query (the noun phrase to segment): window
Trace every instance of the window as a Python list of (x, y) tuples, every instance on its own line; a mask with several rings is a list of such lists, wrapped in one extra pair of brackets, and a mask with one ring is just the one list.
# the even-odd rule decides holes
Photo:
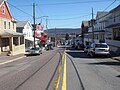
[(6, 21), (4, 21), (4, 29), (6, 29)]
[(13, 24), (13, 30), (14, 28), (14, 22)]
[(120, 13), (119, 15), (119, 22), (120, 20)]
[(2, 13), (5, 14), (5, 6), (2, 6)]
[(119, 32), (120, 29), (118, 28), (114, 29), (113, 30), (113, 40), (117, 40), (120, 41), (120, 30)]
[(16, 47), (18, 44), (18, 37), (13, 37), (13, 43)]
[(114, 23), (116, 21), (115, 18), (115, 14), (114, 17)]
[(10, 28), (10, 22), (8, 22), (9, 30)]
[(24, 37), (21, 36), (20, 39), (20, 45), (23, 44), (24, 44)]

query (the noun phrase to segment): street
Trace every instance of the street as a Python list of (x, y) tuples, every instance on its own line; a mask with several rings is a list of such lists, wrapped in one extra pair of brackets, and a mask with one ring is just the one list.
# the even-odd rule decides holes
[(0, 90), (120, 90), (120, 0), (58, 0), (41, 0), (0, 0)]
[(67, 73), (66, 71), (67, 77), (67, 86), (66, 84), (67, 89), (65, 90), (119, 90), (120, 88), (120, 62), (110, 59), (112, 58), (98, 57), (93, 58), (86, 56), (86, 55), (83, 51), (79, 50), (78, 51), (72, 50), (66, 50), (66, 59)]
[(53, 90), (54, 88), (55, 81), (57, 76), (58, 68), (61, 59), (61, 55), (62, 51), (60, 52), (56, 49), (57, 50), (45, 51), (44, 51), (42, 55), (33, 56), (25, 57), (16, 61), (5, 64), (0, 66), (0, 90), (49, 90)]
[[(18, 60), (0, 65), (0, 90), (119, 90), (120, 86), (120, 62), (112, 59), (110, 58), (102, 57), (98, 57), (92, 58), (88, 56), (81, 50), (75, 50), (68, 47), (66, 48), (65, 53), (63, 53), (64, 49), (64, 47), (60, 48), (59, 46), (59, 48), (55, 48), (54, 50), (43, 51), (43, 54), (41, 55), (32, 56), (24, 57)], [(60, 72), (61, 65), (62, 63), (62, 67), (61, 74)], [(56, 81), (58, 84), (58, 88), (56, 88)], [(57, 79), (59, 75), (60, 74), (60, 80)], [(65, 56), (64, 60), (63, 57), (63, 56)], [(66, 71), (64, 71), (65, 69), (66, 66)], [(65, 62), (66, 60), (66, 64)]]

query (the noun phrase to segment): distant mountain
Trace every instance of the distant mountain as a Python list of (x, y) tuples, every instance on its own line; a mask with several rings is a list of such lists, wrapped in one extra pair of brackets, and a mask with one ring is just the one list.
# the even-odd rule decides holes
[(79, 28), (51, 28), (53, 29), (48, 29), (48, 33), (50, 36), (55, 34), (60, 35), (65, 35), (66, 33), (70, 35), (77, 35), (81, 33), (81, 29)]

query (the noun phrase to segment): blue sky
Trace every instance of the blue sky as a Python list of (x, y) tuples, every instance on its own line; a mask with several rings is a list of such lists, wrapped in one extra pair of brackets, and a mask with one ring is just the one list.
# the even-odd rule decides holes
[[(105, 11), (109, 11), (116, 7), (120, 4), (120, 0), (89, 0), (7, 0), (8, 2), (9, 7), (14, 18), (18, 20), (27, 20), (31, 21), (32, 24), (33, 20), (33, 6), (32, 6), (34, 1), (36, 2), (36, 18), (38, 18), (40, 19), (36, 19), (36, 23), (40, 23), (41, 22), (41, 18), (38, 17), (44, 16), (48, 16), (48, 28), (80, 28), (82, 20), (90, 20), (92, 16), (91, 14), (92, 12), (92, 7), (94, 10), (94, 19), (96, 16), (97, 11), (104, 11), (104, 9), (106, 9)], [(46, 17), (43, 17), (42, 20), (42, 22), (45, 28), (46, 22)], [(111, 5), (110, 4), (111, 4), (114, 1), (116, 1)], [(108, 7), (109, 5), (111, 7)]]

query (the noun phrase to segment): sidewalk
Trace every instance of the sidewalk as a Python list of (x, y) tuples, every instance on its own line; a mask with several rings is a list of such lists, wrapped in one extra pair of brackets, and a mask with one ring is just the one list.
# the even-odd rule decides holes
[(0, 63), (10, 60), (16, 59), (21, 57), (21, 58), (26, 56), (23, 54), (17, 54), (19, 55), (9, 56), (0, 56)]
[(116, 56), (118, 57), (112, 57), (112, 59), (120, 61), (120, 56)]
[(120, 61), (120, 55), (118, 55), (115, 53), (111, 51), (110, 54), (111, 52), (111, 57), (112, 59)]

